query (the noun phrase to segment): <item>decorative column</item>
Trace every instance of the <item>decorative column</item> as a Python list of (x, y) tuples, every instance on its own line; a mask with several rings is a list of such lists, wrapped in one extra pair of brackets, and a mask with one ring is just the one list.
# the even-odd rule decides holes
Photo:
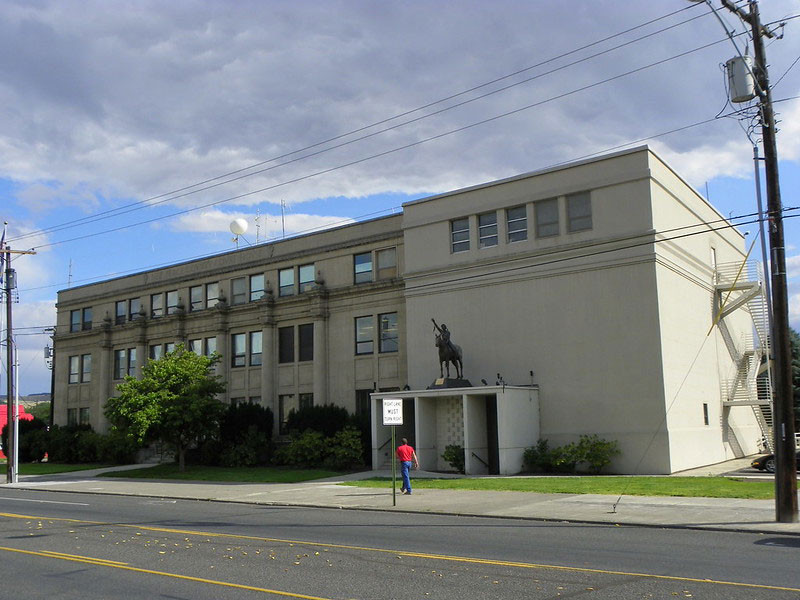
[(260, 374), (261, 378), (261, 391), (262, 405), (271, 409), (277, 419), (278, 409), (275, 391), (275, 370), (276, 366), (275, 353), (275, 329), (276, 321), (274, 313), (275, 309), (275, 302), (271, 290), (267, 289), (264, 308), (262, 315), (262, 361)]

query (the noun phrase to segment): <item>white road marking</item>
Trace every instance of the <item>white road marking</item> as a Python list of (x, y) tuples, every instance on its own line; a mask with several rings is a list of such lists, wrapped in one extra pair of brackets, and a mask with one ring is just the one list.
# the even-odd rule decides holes
[(6, 500), (22, 502), (46, 503), (57, 504), (77, 505), (84, 506), (89, 506), (90, 504), (86, 503), (82, 503), (63, 501), (58, 501), (42, 500), (34, 499), (14, 498), (0, 497), (0, 500)]

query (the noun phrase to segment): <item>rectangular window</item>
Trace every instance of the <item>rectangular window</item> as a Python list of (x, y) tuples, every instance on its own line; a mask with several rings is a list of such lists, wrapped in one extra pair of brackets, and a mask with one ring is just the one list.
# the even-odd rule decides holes
[(506, 214), (508, 242), (511, 243), (519, 241), (523, 241), (527, 239), (527, 218), (526, 207), (525, 205), (507, 209)]
[(241, 367), (246, 365), (246, 336), (243, 332), (238, 334), (232, 334), (231, 339), (231, 367)]
[(206, 302), (206, 307), (211, 308), (215, 307), (218, 301), (219, 297), (219, 286), (218, 282), (215, 282), (206, 284), (205, 290)]
[(240, 278), (235, 278), (231, 280), (231, 301), (232, 305), (244, 304), (247, 300), (247, 283), (246, 278), (242, 277)]
[(133, 298), (128, 301), (128, 316), (130, 321), (136, 320), (140, 318), (141, 303), (140, 298)]
[(190, 299), (189, 308), (190, 312), (199, 311), (205, 309), (205, 304), (203, 294), (203, 286), (193, 286), (189, 288), (189, 293)]
[(176, 344), (173, 342), (169, 342), (164, 344), (164, 350), (165, 354), (171, 353), (175, 351)]
[(91, 376), (92, 354), (85, 354), (81, 356), (81, 383), (87, 383), (91, 381)]
[(251, 396), (247, 399), (250, 404), (254, 404), (259, 405), (261, 404), (261, 396)]
[(469, 224), (469, 218), (459, 218), (451, 221), (451, 248), (453, 253), (459, 252), (468, 251), (470, 247)]
[(279, 270), (279, 297), (292, 296), (295, 292), (294, 286), (295, 280), (295, 272), (293, 267), (291, 268)]
[(314, 264), (299, 265), (299, 292), (302, 293), (315, 288), (315, 268)]
[(314, 348), (314, 338), (313, 340), (314, 327), (313, 323), (311, 324), (303, 324), (298, 327), (299, 354), (298, 361), (309, 361), (313, 360)]
[(395, 278), (397, 275), (397, 265), (396, 248), (389, 248), (376, 251), (377, 269), (377, 276), (378, 280)]
[(287, 423), (290, 413), (298, 409), (298, 405), (294, 395), (289, 394), (279, 396), (279, 433), (283, 435), (287, 433)]
[(710, 421), (709, 420), (708, 404), (707, 403), (703, 403), (703, 413), (704, 425), (708, 426)]
[(149, 345), (149, 358), (153, 360), (158, 360), (162, 357), (163, 353), (163, 347), (161, 344)]
[(79, 382), (80, 360), (79, 356), (75, 355), (69, 357), (69, 382), (70, 384)]
[(288, 327), (282, 327), (278, 329), (279, 355), (279, 363), (290, 363), (294, 362), (294, 329), (293, 325)]
[(358, 284), (362, 283), (371, 282), (373, 279), (372, 252), (363, 253), (354, 255), (354, 283)]
[(567, 216), (568, 232), (574, 232), (592, 229), (592, 218), (590, 192), (586, 191), (566, 196), (567, 208)]
[(90, 407), (83, 407), (79, 409), (79, 425), (90, 425)]
[(127, 352), (127, 358), (128, 356), (127, 365), (127, 374), (133, 377), (136, 373), (137, 361), (137, 352), (136, 348), (130, 348)]
[(159, 293), (160, 294), (151, 294), (151, 318), (159, 318), (164, 315), (163, 294)]
[(217, 337), (209, 337), (204, 339), (205, 349), (205, 355), (210, 356), (216, 352), (217, 346)]
[(82, 322), (81, 329), (85, 331), (92, 329), (92, 307), (87, 307), (82, 309)]
[(251, 302), (259, 300), (265, 295), (265, 279), (263, 274), (258, 274), (249, 276), (249, 287), (250, 291), (249, 298)]
[(78, 408), (67, 408), (67, 423), (70, 427), (78, 424)]
[(398, 335), (397, 328), (397, 313), (387, 313), (379, 315), (380, 352), (397, 352), (398, 348), (398, 344), (397, 339)]
[(299, 396), (299, 409), (301, 409), (313, 407), (314, 403), (313, 402), (313, 393), (300, 393)]
[(494, 210), (493, 212), (485, 213), (478, 216), (479, 236), (479, 247), (483, 248), (495, 246), (498, 244), (497, 213)]
[(372, 354), (374, 350), (374, 320), (373, 316), (365, 316), (355, 318), (355, 329), (356, 351), (356, 355), (365, 354)]
[(114, 379), (119, 380), (123, 379), (127, 371), (127, 357), (125, 349), (114, 350)]
[(70, 332), (77, 332), (81, 330), (81, 310), (72, 310), (70, 313)]
[(371, 414), (370, 403), (370, 393), (374, 390), (370, 389), (358, 389), (356, 392), (356, 414), (362, 416), (368, 416)]
[(124, 299), (123, 301), (117, 301), (115, 304), (115, 324), (121, 324), (126, 322), (127, 318), (127, 303)]
[(167, 315), (175, 314), (178, 310), (178, 302), (179, 302), (177, 290), (176, 290), (166, 292)]
[(258, 366), (262, 364), (262, 331), (256, 331), (249, 334), (249, 338), (250, 346), (249, 350), (250, 354), (250, 366)]
[(194, 339), (189, 341), (189, 348), (191, 352), (197, 355), (202, 355), (202, 339)]
[(232, 397), (230, 400), (230, 405), (235, 407), (236, 406), (244, 403), (245, 399), (244, 397)]
[(534, 203), (536, 224), (536, 233), (537, 237), (548, 237), (560, 234), (558, 208), (558, 200), (554, 198)]

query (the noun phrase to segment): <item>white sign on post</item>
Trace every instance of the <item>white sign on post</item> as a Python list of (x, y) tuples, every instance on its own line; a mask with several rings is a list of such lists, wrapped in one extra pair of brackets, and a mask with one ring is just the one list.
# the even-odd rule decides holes
[(403, 399), (383, 398), (383, 425), (386, 426), (403, 425)]

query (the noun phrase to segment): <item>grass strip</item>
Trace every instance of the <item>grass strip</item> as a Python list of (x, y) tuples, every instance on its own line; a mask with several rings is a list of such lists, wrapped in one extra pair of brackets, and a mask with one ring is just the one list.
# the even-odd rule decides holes
[(107, 464), (96, 463), (74, 464), (65, 464), (44, 462), (46, 463), (23, 463), (19, 465), (19, 475), (43, 475), (72, 472), (100, 468), (110, 466)]
[[(443, 479), (417, 478), (412, 481), (415, 489), (437, 489), (491, 491), (510, 491), (540, 493), (660, 496), (758, 499), (774, 499), (774, 483), (770, 481), (756, 481), (730, 477), (643, 477), (639, 476), (623, 477), (608, 476), (594, 477), (578, 477), (560, 476), (556, 477), (503, 477)], [(391, 478), (374, 478), (358, 481), (344, 482), (340, 485), (378, 488), (391, 487)]]
[(191, 465), (187, 465), (184, 472), (179, 471), (177, 464), (162, 464), (139, 469), (103, 473), (97, 477), (136, 478), (228, 482), (261, 483), (294, 483), (336, 476), (341, 472), (319, 469), (287, 469), (271, 467), (222, 467)]

